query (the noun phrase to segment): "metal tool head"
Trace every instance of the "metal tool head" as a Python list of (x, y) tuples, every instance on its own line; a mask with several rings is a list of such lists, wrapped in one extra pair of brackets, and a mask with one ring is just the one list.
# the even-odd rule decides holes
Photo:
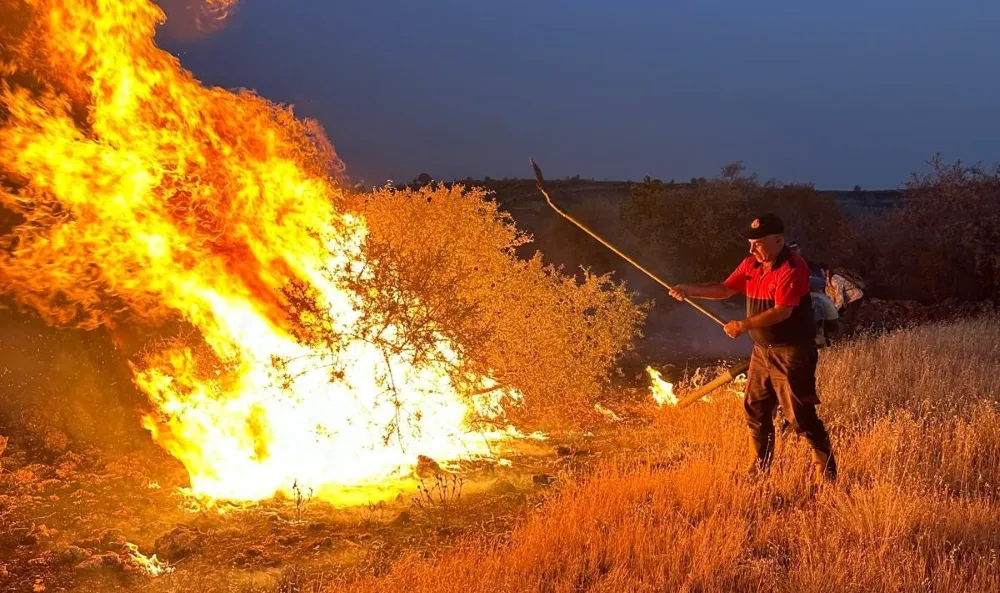
[(533, 168), (535, 175), (536, 181), (540, 187), (544, 184), (544, 180), (542, 172), (538, 164), (534, 160), (533, 158), (529, 157), (529, 160)]

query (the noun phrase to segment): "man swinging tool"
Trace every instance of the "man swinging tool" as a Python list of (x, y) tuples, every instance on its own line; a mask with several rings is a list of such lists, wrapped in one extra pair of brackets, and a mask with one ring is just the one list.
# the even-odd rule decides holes
[(785, 246), (783, 222), (776, 215), (767, 214), (753, 220), (748, 230), (741, 234), (749, 241), (750, 253), (723, 283), (677, 285), (669, 292), (675, 299), (696, 298), (722, 300), (743, 292), (747, 298), (747, 319), (726, 322), (724, 332), (733, 339), (748, 332), (754, 343), (745, 390), (744, 404), (750, 435), (749, 441), (753, 459), (751, 473), (766, 472), (773, 457), (775, 431), (773, 419), (775, 409), (779, 402), (791, 427), (806, 438), (812, 449), (814, 483), (836, 480), (837, 469), (826, 428), (815, 412), (818, 403), (815, 374), (818, 357), (809, 284), (809, 268), (805, 261)]

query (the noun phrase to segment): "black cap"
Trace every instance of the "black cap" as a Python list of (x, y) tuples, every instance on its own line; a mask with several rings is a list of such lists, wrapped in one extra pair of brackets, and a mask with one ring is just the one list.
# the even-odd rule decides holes
[(748, 229), (741, 234), (744, 238), (753, 240), (760, 239), (766, 236), (784, 233), (784, 226), (782, 220), (774, 214), (763, 214), (751, 222)]

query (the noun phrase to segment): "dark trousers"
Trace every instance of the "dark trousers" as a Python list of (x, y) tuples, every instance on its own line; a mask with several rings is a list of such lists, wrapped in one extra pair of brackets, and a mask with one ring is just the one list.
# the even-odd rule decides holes
[(751, 358), (745, 390), (744, 405), (753, 449), (759, 465), (764, 469), (769, 465), (773, 454), (775, 429), (773, 420), (775, 410), (779, 403), (791, 428), (805, 438), (815, 453), (830, 454), (830, 442), (825, 426), (816, 414), (816, 405), (820, 403), (816, 390), (815, 372), (819, 354), (813, 343), (799, 346), (763, 346), (755, 344)]
[(844, 328), (845, 334), (852, 335), (858, 331), (857, 323), (862, 300), (858, 299), (844, 306), (839, 312), (841, 324)]

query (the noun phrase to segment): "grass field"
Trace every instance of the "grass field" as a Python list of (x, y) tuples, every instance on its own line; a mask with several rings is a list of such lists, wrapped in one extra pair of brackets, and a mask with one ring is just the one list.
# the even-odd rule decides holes
[[(84, 446), (57, 429), (12, 432), (0, 475), (0, 591), (23, 591), (43, 582), (46, 590), (251, 593), (514, 591), (782, 591), (932, 591), (936, 593), (995, 591), (1000, 569), (1000, 378), (1000, 318), (989, 317), (951, 324), (926, 326), (847, 343), (823, 352), (820, 361), (821, 415), (830, 428), (841, 470), (839, 483), (812, 493), (807, 445), (792, 434), (780, 434), (772, 474), (761, 482), (746, 478), (747, 450), (739, 386), (734, 384), (689, 409), (656, 408), (644, 387), (607, 402), (623, 419), (526, 445), (510, 467), (466, 469), (463, 496), (444, 503), (404, 494), (385, 504), (346, 508), (276, 499), (222, 513), (209, 508), (193, 511), (176, 492), (186, 476), (183, 468), (151, 443), (124, 453)], [(172, 572), (153, 578), (135, 570), (122, 541), (168, 562)], [(64, 380), (54, 365), (53, 384)]]
[(388, 572), (330, 590), (431, 592), (460, 591), (797, 591), (930, 591), (939, 592), (995, 591), (1000, 573), (1000, 408), (1000, 381), (995, 374), (1000, 362), (1000, 320), (992, 317), (946, 325), (927, 326), (845, 344), (823, 352), (820, 363), (821, 415), (829, 425), (841, 468), (841, 481), (811, 496), (808, 485), (808, 453), (804, 442), (791, 435), (780, 436), (772, 474), (761, 483), (745, 479), (746, 441), (739, 398), (724, 396), (685, 410), (658, 410), (644, 453), (619, 456), (586, 480), (565, 484), (507, 535), (470, 538), (456, 548), (402, 558)]

